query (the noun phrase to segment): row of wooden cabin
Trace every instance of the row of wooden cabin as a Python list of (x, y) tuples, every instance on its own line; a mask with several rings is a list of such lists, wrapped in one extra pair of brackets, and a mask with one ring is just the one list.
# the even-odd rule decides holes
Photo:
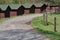
[[(16, 5), (12, 6), (14, 5), (9, 6), (11, 5), (7, 5), (7, 8), (6, 6), (5, 10), (4, 7), (3, 5), (0, 9), (0, 18), (8, 17), (12, 16), (16, 16), (25, 14), (34, 13), (40, 13), (47, 8), (47, 10), (50, 10), (50, 6), (48, 9), (48, 6), (45, 4), (41, 5), (42, 6), (38, 5), (39, 6), (31, 5), (21, 5), (20, 7)], [(4, 9), (3, 11), (2, 9), (3, 9)], [(52, 8), (53, 10), (53, 7)], [(2, 7), (3, 7), (3, 8), (2, 8)]]

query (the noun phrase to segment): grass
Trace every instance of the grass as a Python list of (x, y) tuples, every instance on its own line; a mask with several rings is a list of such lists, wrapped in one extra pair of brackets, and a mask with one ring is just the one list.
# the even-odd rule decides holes
[(17, 16), (10, 16), (12, 17), (4, 18), (0, 18), (0, 23), (5, 21), (11, 18), (15, 18)]
[[(48, 17), (48, 23), (49, 25), (48, 26), (44, 25), (43, 24), (43, 17), (37, 17), (32, 20), (32, 26), (36, 29), (41, 33), (44, 34), (52, 40), (60, 40), (60, 14), (51, 14), (53, 15), (49, 14)], [(54, 32), (54, 16), (56, 16), (57, 20), (57, 32)]]
[(23, 14), (23, 16), (33, 15), (35, 13), (29, 13), (27, 14)]
[(9, 19), (10, 18), (0, 18), (0, 23), (5, 21)]

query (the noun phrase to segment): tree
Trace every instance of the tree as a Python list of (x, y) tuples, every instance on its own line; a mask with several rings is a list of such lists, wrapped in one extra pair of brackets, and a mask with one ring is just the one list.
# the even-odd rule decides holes
[(4, 4), (5, 2), (5, 0), (0, 0), (0, 4)]
[(19, 4), (19, 0), (13, 0), (13, 4)]

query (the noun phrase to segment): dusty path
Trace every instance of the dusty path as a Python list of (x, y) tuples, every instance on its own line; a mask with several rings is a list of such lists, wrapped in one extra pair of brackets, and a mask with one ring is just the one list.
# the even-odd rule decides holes
[(22, 16), (17, 17), (4, 22), (0, 24), (0, 40), (48, 40), (48, 38), (43, 35), (38, 33), (37, 31), (33, 29), (31, 25), (29, 24), (31, 20), (35, 17), (40, 16), (42, 16), (42, 14), (33, 14), (35, 15)]

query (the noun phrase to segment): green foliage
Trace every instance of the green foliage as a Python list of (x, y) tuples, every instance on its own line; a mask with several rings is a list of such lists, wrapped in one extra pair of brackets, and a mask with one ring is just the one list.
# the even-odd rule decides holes
[(31, 3), (48, 3), (50, 5), (59, 5), (60, 7), (60, 0), (0, 0), (0, 4), (20, 4)]
[[(32, 20), (32, 26), (36, 29), (41, 33), (46, 35), (47, 36), (52, 40), (60, 40), (60, 21), (59, 23), (60, 19), (60, 14), (56, 13), (57, 14), (51, 14), (53, 15), (49, 14), (48, 17), (48, 24), (50, 25), (46, 26), (42, 23), (45, 23), (43, 21), (43, 17), (37, 17)], [(54, 16), (56, 16), (57, 20), (57, 32), (54, 32)]]
[(0, 0), (0, 4), (4, 4), (5, 2), (5, 0)]
[(43, 0), (46, 2), (50, 5), (59, 5), (60, 7), (60, 0)]
[(19, 4), (19, 1), (17, 0), (13, 0), (13, 4)]
[(18, 3), (22, 4), (26, 2), (29, 3), (29, 0), (0, 0), (0, 4), (20, 4)]

